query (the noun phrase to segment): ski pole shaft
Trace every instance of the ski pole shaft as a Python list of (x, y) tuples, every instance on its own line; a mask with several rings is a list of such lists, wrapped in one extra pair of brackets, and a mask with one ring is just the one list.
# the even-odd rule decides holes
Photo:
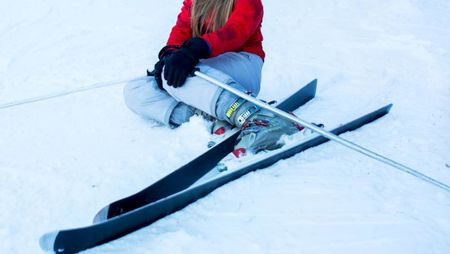
[(243, 92), (217, 80), (199, 71), (195, 71), (194, 74), (199, 77), (228, 91), (260, 107), (270, 111), (278, 115), (301, 125), (325, 137), (351, 149), (395, 168), (409, 174), (449, 192), (450, 192), (450, 186), (432, 178), (420, 172), (370, 150), (340, 137), (334, 134), (316, 126), (302, 119), (271, 106)]
[(21, 105), (47, 100), (64, 96), (85, 91), (111, 86), (123, 83), (141, 80), (144, 80), (148, 78), (147, 76), (143, 76), (135, 78), (122, 80), (118, 80), (103, 82), (96, 83), (89, 85), (72, 89), (66, 90), (35, 97), (8, 102), (0, 105), (0, 110), (3, 109), (14, 107)]

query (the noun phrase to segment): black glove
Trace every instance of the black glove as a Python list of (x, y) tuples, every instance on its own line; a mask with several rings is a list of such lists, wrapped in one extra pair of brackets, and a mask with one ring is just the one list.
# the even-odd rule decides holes
[(189, 74), (191, 74), (195, 67), (198, 63), (200, 58), (207, 58), (210, 54), (210, 48), (208, 43), (203, 39), (199, 37), (194, 37), (184, 42), (180, 49), (174, 52), (165, 58), (164, 79), (166, 79), (168, 85), (176, 88), (182, 86), (185, 82)]
[(167, 45), (161, 49), (158, 55), (158, 57), (159, 61), (154, 65), (154, 70), (150, 72), (147, 69), (147, 76), (154, 76), (156, 82), (158, 86), (161, 90), (165, 90), (163, 89), (162, 80), (162, 73), (165, 59), (170, 55), (176, 50), (180, 48), (180, 46), (172, 45)]

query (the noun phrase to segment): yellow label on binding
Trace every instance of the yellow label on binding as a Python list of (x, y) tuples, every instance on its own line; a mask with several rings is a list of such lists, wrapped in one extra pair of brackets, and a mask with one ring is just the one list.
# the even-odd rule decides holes
[(235, 102), (234, 102), (226, 112), (226, 116), (229, 118), (231, 118), (231, 116), (236, 109), (238, 108), (239, 104), (237, 101)]

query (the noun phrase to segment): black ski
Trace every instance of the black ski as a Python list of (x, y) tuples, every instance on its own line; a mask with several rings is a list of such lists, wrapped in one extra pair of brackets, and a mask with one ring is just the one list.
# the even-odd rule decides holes
[[(118, 238), (148, 225), (162, 218), (183, 208), (208, 194), (217, 188), (250, 172), (255, 170), (264, 168), (273, 164), (282, 159), (290, 157), (300, 152), (328, 141), (328, 139), (321, 136), (317, 136), (300, 143), (281, 153), (277, 153), (260, 161), (223, 175), (201, 184), (196, 185), (151, 203), (119, 216), (115, 217), (103, 222), (86, 227), (59, 231), (47, 234), (41, 237), (41, 247), (45, 250), (60, 253), (75, 253), (107, 242)], [(337, 135), (354, 130), (383, 116), (389, 112), (391, 104), (339, 127), (330, 131)]]
[[(215, 164), (202, 174), (198, 174), (192, 178), (190, 185), (177, 192), (169, 193), (166, 189), (165, 196), (121, 215), (87, 227), (58, 231), (44, 235), (41, 239), (41, 245), (43, 249), (60, 253), (73, 253), (102, 244), (120, 237), (152, 223), (170, 214), (183, 208), (208, 194), (217, 188), (251, 171), (267, 167), (282, 159), (290, 157), (304, 150), (328, 141), (328, 139), (316, 135), (312, 137), (291, 146), (287, 149), (281, 150), (253, 163), (216, 177), (204, 183), (192, 185), (195, 181), (194, 179), (199, 179), (215, 166)], [(332, 130), (334, 134), (338, 135), (342, 133), (356, 129), (383, 116), (389, 112), (391, 104), (380, 109)], [(222, 158), (218, 158), (216, 162)], [(197, 165), (201, 168), (201, 164)]]
[[(234, 134), (217, 144), (195, 159), (150, 186), (135, 194), (112, 203), (100, 210), (95, 217), (94, 221), (95, 225), (90, 226), (80, 230), (65, 230), (44, 235), (40, 241), (42, 248), (49, 251), (54, 251), (58, 253), (74, 253), (106, 242), (138, 229), (132, 226), (128, 230), (123, 223), (119, 228), (115, 229), (116, 223), (109, 224), (110, 219), (120, 215), (124, 215), (136, 209), (155, 202), (186, 189), (196, 182), (215, 167), (220, 160), (232, 151), (236, 139), (240, 131), (234, 131)], [(277, 107), (285, 111), (293, 111), (306, 103), (316, 96), (317, 80), (314, 80), (281, 102)], [(71, 232), (79, 235), (73, 238)], [(149, 219), (148, 224), (152, 223), (155, 220)], [(102, 232), (110, 232), (106, 235)], [(109, 233), (113, 233), (112, 238)], [(73, 240), (66, 241), (71, 238)]]
[[(235, 133), (210, 149), (195, 159), (163, 178), (150, 186), (135, 194), (112, 203), (100, 210), (94, 218), (94, 223), (98, 223), (128, 212), (166, 197), (183, 190), (190, 186), (216, 166), (219, 161), (228, 154), (232, 152), (234, 144), (239, 132), (235, 130)], [(305, 86), (279, 104), (277, 107), (285, 111), (293, 111), (306, 103), (316, 96), (317, 80), (314, 80)]]

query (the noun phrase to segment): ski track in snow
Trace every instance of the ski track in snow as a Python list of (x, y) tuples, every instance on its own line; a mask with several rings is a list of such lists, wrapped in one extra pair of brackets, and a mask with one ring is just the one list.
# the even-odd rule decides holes
[[(264, 68), (261, 98), (280, 99), (315, 78), (320, 79), (317, 98), (296, 113), (305, 119), (331, 126), (392, 102), (394, 107), (389, 115), (344, 137), (408, 165), (450, 185), (450, 14), (450, 3), (444, 0), (348, 1), (286, 1), (265, 1), (264, 44), (267, 56)], [(334, 143), (328, 143), (230, 183), (184, 209), (134, 233), (84, 253), (450, 253), (450, 195), (417, 179), (354, 153)], [(209, 137), (205, 120), (195, 118), (177, 130), (170, 130), (148, 120), (140, 119), (127, 110), (122, 100), (122, 86), (115, 86), (0, 111), (0, 187), (0, 253), (41, 253), (38, 244), (39, 235), (51, 230), (88, 225), (97, 211), (107, 203), (135, 192), (154, 182), (204, 151)], [(0, 0), (4, 8), (0, 8), (0, 103), (41, 95), (102, 81), (142, 75), (153, 63), (158, 51), (165, 42), (182, 1), (169, 4), (164, 1), (112, 1)]]

